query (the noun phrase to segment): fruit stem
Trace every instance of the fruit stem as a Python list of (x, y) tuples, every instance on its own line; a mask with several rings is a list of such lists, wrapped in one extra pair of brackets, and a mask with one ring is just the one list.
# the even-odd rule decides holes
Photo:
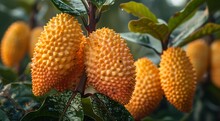
[(32, 29), (37, 26), (36, 15), (38, 12), (38, 7), (37, 9), (38, 4), (38, 0), (36, 0), (32, 8), (32, 11), (30, 17), (30, 25), (31, 29)]
[(96, 10), (97, 10), (96, 6), (92, 4), (91, 0), (88, 0), (88, 6), (89, 4), (88, 13), (88, 26), (86, 27), (87, 31), (87, 35), (88, 35), (94, 31), (95, 31), (97, 22), (98, 22), (96, 19)]
[(87, 78), (86, 73), (87, 72), (83, 71), (83, 74), (79, 84), (77, 86), (75, 90), (75, 91), (81, 93), (79, 94), (84, 95), (85, 88), (86, 86), (86, 82)]

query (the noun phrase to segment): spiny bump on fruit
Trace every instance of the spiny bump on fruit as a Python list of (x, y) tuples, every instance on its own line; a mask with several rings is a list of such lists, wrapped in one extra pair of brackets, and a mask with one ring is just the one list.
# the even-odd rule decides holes
[(140, 58), (142, 59), (138, 59), (135, 63), (136, 69), (136, 83), (134, 91), (132, 95), (132, 97), (128, 104), (124, 106), (127, 108), (127, 109), (137, 121), (148, 115), (157, 107), (162, 99), (163, 95), (163, 91), (161, 87), (159, 75), (159, 70), (156, 65), (148, 59), (146, 58)]
[(14, 67), (19, 66), (20, 61), (24, 58), (26, 52), (29, 44), (30, 33), (30, 29), (28, 25), (25, 22), (19, 21), (12, 23), (6, 31), (2, 40), (1, 47), (1, 51), (2, 61), (4, 65), (10, 67)]
[(220, 88), (220, 40), (215, 40), (211, 45), (211, 80), (214, 85), (219, 88)]
[(40, 27), (35, 27), (35, 28), (31, 30), (30, 42), (29, 49), (29, 54), (31, 58), (33, 57), (34, 49), (37, 42), (39, 38), (42, 31), (43, 31), (43, 27), (42, 27), (38, 26)]
[(189, 43), (187, 47), (186, 52), (189, 57), (192, 64), (196, 71), (197, 78), (197, 82), (200, 81), (207, 70), (209, 61), (209, 47), (207, 43), (202, 39), (197, 39), (199, 40), (194, 40), (193, 42)]
[[(44, 28), (44, 30), (41, 34), (34, 50), (34, 54), (32, 60), (32, 90), (34, 95), (39, 96), (43, 95), (49, 91), (53, 88), (57, 89), (58, 91), (62, 91), (69, 88), (74, 88), (73, 85), (79, 81), (74, 75), (80, 76), (80, 72), (74, 70), (81, 70), (82, 66), (78, 66), (78, 58), (77, 54), (80, 50), (80, 44), (84, 37), (82, 33), (81, 27), (77, 20), (71, 15), (65, 13), (61, 13), (51, 19)], [(64, 85), (60, 85), (59, 86), (63, 81)], [(68, 86), (66, 85), (68, 82)]]
[(159, 67), (160, 73), (160, 75), (161, 85), (167, 99), (171, 104), (179, 110), (183, 112), (188, 112), (191, 110), (196, 86), (196, 74), (194, 69), (188, 57), (187, 56), (185, 51), (180, 48), (169, 47), (166, 51), (164, 51), (162, 57), (161, 55), (160, 69)]
[(129, 49), (124, 39), (121, 38), (120, 35), (111, 29), (105, 28), (100, 28), (102, 29), (97, 29), (95, 32), (91, 33), (87, 40), (87, 44), (85, 48), (85, 63), (88, 80), (88, 84), (93, 86), (97, 91), (106, 95), (122, 104), (127, 104), (129, 101), (133, 92), (135, 83), (135, 70), (134, 61)]

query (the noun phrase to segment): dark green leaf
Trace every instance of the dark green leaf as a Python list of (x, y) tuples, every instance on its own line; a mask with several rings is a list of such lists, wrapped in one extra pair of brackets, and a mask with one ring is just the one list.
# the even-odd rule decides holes
[(176, 29), (175, 30), (172, 34), (174, 36), (176, 37), (172, 39), (172, 44), (174, 44), (174, 45), (182, 41), (191, 34), (205, 23), (208, 19), (208, 11), (207, 9), (204, 11), (197, 11), (193, 17), (191, 19), (184, 23)]
[(97, 94), (95, 94), (90, 97), (91, 99), (92, 104), (94, 113), (104, 120), (105, 121), (120, 121), (124, 120), (128, 121), (132, 121), (134, 120), (130, 114), (123, 105), (119, 104), (120, 103), (113, 101), (115, 100), (112, 100), (106, 96), (101, 94), (95, 93)]
[(8, 117), (4, 111), (0, 110), (0, 121), (10, 121)]
[(91, 2), (97, 6), (99, 8), (101, 8), (103, 6), (108, 6), (113, 5), (115, 0), (91, 0)]
[[(62, 114), (66, 105), (72, 94), (72, 92), (66, 92), (64, 93), (55, 95), (47, 97), (42, 105), (37, 111), (29, 113), (23, 117), (21, 121), (37, 121), (37, 119), (44, 118), (48, 119), (52, 118), (58, 120), (59, 118)], [(81, 97), (81, 96), (78, 92), (75, 97), (71, 102), (70, 106), (68, 107), (66, 112), (65, 112), (63, 120), (67, 121), (70, 120), (83, 120), (83, 116), (84, 116), (82, 108)]]
[(132, 1), (129, 2), (120, 4), (120, 7), (127, 12), (132, 14), (132, 15), (136, 16), (140, 18), (145, 17), (152, 21), (153, 22), (157, 22), (157, 18), (156, 17), (144, 4)]
[(61, 11), (65, 13), (67, 13), (75, 16), (79, 16), (83, 15), (87, 13), (85, 8), (81, 0), (51, 0), (56, 7)]
[(180, 47), (185, 45), (190, 42), (194, 40), (202, 37), (206, 35), (209, 35), (215, 32), (220, 31), (220, 26), (219, 24), (209, 23), (207, 24), (198, 30), (193, 33), (185, 39), (183, 40), (185, 41), (183, 41), (176, 46), (180, 46)]
[(208, 6), (209, 12), (213, 14), (214, 13), (219, 10), (220, 10), (219, 4), (220, 6), (220, 1), (218, 0), (206, 0)]
[(34, 107), (38, 104), (36, 100), (33, 97), (33, 95), (31, 89), (31, 82), (28, 82), (24, 81), (22, 82), (13, 82), (6, 85), (4, 87), (1, 91), (1, 95), (2, 94), (0, 99), (1, 105), (1, 109), (5, 111), (7, 114), (10, 120), (17, 120), (21, 118), (24, 114), (24, 110), (30, 110), (34, 109)]
[(17, 74), (9, 68), (8, 68), (4, 66), (0, 65), (0, 77), (3, 78), (3, 82), (2, 82), (4, 85), (9, 83), (15, 81), (17, 77)]
[(138, 20), (134, 20), (130, 21), (128, 26), (130, 31), (135, 32), (143, 33), (147, 33), (158, 39), (162, 41), (166, 40), (169, 32), (168, 28), (165, 24), (159, 23), (155, 23), (149, 19), (147, 18), (142, 18)]
[(201, 5), (206, 1), (204, 0), (192, 0), (192, 1), (188, 3), (186, 7), (182, 10), (174, 15), (174, 16), (169, 19), (168, 26), (171, 33), (174, 29), (187, 20), (191, 17), (192, 17), (192, 13), (193, 15), (194, 13), (200, 5)]
[(88, 98), (82, 98), (82, 103), (83, 107), (84, 115), (86, 115), (96, 120), (97, 121), (101, 121), (103, 120), (99, 117), (93, 112), (91, 100)]

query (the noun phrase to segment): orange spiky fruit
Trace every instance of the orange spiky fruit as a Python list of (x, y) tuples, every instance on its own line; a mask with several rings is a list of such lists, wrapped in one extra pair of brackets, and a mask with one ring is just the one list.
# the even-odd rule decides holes
[(161, 87), (159, 75), (159, 70), (149, 59), (145, 58), (140, 58), (142, 59), (138, 59), (135, 63), (136, 69), (136, 83), (134, 91), (132, 95), (132, 97), (128, 104), (124, 106), (127, 108), (127, 109), (137, 121), (148, 115), (158, 106), (163, 96), (163, 91)]
[[(51, 19), (44, 28), (44, 31), (42, 32), (34, 50), (34, 54), (32, 60), (32, 90), (35, 96), (40, 96), (50, 91), (53, 87), (59, 91), (62, 91), (70, 88), (74, 88), (73, 86), (79, 81), (77, 78), (80, 74), (80, 72), (74, 70), (81, 70), (82, 66), (78, 66), (79, 62), (78, 61), (78, 53), (80, 53), (80, 44), (83, 40), (84, 37), (82, 33), (81, 27), (77, 20), (71, 15), (65, 13), (61, 13)], [(58, 85), (63, 84), (64, 85)]]
[(188, 112), (191, 110), (195, 91), (196, 83), (196, 74), (194, 69), (188, 57), (187, 56), (185, 51), (180, 48), (169, 47), (166, 51), (164, 51), (162, 57), (161, 55), (160, 69), (159, 67), (160, 73), (160, 75), (161, 85), (167, 99), (171, 104), (179, 110), (183, 112)]
[(105, 28), (101, 28), (103, 29), (97, 29), (95, 32), (91, 33), (87, 41), (87, 44), (85, 48), (85, 63), (88, 80), (88, 84), (93, 86), (97, 91), (106, 95), (122, 104), (127, 104), (129, 101), (131, 96), (134, 89), (135, 81), (135, 70), (134, 61), (129, 49), (124, 39), (121, 38), (120, 35), (111, 29)]
[(192, 64), (196, 71), (197, 79), (197, 81), (200, 81), (207, 70), (209, 61), (209, 47), (207, 43), (202, 39), (197, 39), (199, 40), (196, 40), (188, 44), (186, 51), (186, 52), (189, 57)]
[(36, 27), (32, 30), (31, 31), (30, 41), (29, 50), (29, 54), (32, 59), (33, 55), (33, 54), (35, 46), (39, 38), (42, 31), (43, 31), (43, 27)]
[(211, 78), (212, 82), (216, 87), (220, 88), (220, 40), (215, 40), (211, 45)]
[(24, 22), (20, 21), (17, 21), (10, 25), (10, 26), (6, 31), (4, 36), (2, 40), (1, 47), (1, 52), (2, 60), (3, 64), (9, 67), (13, 67), (18, 66), (20, 62), (24, 57), (28, 47), (29, 42), (30, 30), (29, 26)]

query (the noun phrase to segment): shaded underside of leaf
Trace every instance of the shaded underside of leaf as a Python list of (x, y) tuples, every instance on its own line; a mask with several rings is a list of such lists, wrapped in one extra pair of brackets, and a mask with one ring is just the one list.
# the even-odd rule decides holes
[(208, 9), (207, 9), (203, 11), (197, 11), (193, 17), (189, 20), (181, 25), (176, 29), (174, 31), (172, 34), (176, 37), (174, 39), (173, 37), (172, 43), (169, 43), (173, 45), (174, 43), (174, 45), (182, 41), (204, 24), (208, 19), (209, 14), (208, 13)]
[(67, 13), (75, 16), (79, 16), (83, 15), (87, 13), (85, 8), (81, 0), (68, 0), (68, 2), (65, 0), (51, 0), (56, 7), (61, 11), (65, 13)]
[(105, 6), (109, 6), (114, 4), (115, 0), (91, 0), (91, 2), (95, 5), (100, 8), (100, 7)]
[(120, 7), (128, 13), (132, 13), (131, 14), (140, 18), (145, 17), (149, 19), (154, 22), (157, 22), (157, 18), (156, 17), (144, 4), (133, 1), (131, 1), (129, 2), (120, 4)]
[(159, 40), (164, 41), (162, 40), (166, 40), (169, 32), (168, 27), (164, 24), (160, 23), (156, 23), (152, 21), (147, 18), (142, 18), (138, 20), (134, 20), (130, 21), (128, 26), (130, 31), (135, 32), (143, 33), (147, 33), (151, 35)]
[(125, 107), (117, 102), (114, 101), (110, 99), (104, 95), (97, 93), (92, 96), (91, 95), (91, 100), (93, 108), (93, 112), (105, 121), (120, 121), (124, 120), (128, 121), (132, 121), (134, 120), (130, 113), (125, 109)]
[(213, 23), (209, 23), (207, 24), (196, 31), (189, 36), (176, 46), (180, 46), (179, 47), (183, 46), (192, 41), (200, 38), (207, 35), (214, 34), (212, 33), (220, 31), (220, 25), (218, 24)]
[(193, 16), (192, 15), (197, 9), (197, 8), (205, 2), (205, 0), (193, 0), (189, 2), (184, 9), (177, 13), (172, 17), (170, 18), (168, 22), (168, 26), (171, 33), (176, 27), (177, 27), (188, 19), (191, 19), (189, 18)]

